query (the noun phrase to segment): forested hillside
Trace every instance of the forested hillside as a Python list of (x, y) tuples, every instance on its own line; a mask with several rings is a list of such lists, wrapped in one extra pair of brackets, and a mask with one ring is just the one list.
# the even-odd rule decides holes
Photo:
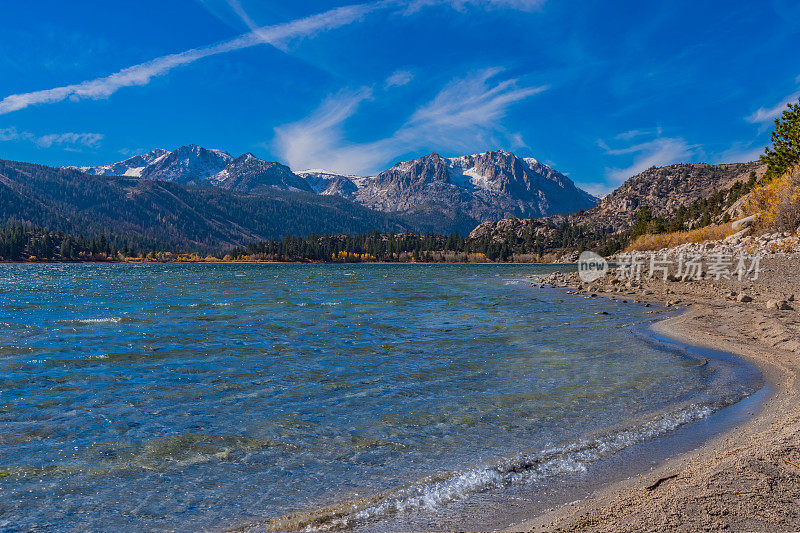
[(121, 177), (91, 176), (74, 169), (61, 169), (32, 164), (0, 160), (0, 219), (7, 224), (46, 228), (51, 231), (94, 238), (103, 235), (131, 248), (156, 249), (172, 249), (184, 251), (216, 251), (261, 240), (313, 233), (349, 233), (372, 231), (407, 230), (407, 225), (392, 216), (370, 210), (342, 198), (309, 193), (273, 190), (257, 194), (246, 194), (214, 188), (186, 186), (168, 182)]
[(714, 165), (702, 164), (677, 164), (664, 167), (654, 167), (632, 177), (592, 208), (567, 215), (558, 215), (532, 219), (508, 219), (480, 224), (470, 235), (473, 239), (488, 238), (496, 242), (518, 243), (532, 233), (541, 234), (540, 240), (550, 244), (544, 252), (560, 255), (591, 249), (605, 255), (616, 253), (627, 246), (631, 240), (645, 233), (654, 234), (691, 230), (730, 220), (732, 207), (753, 189), (766, 172), (766, 166), (758, 162)]

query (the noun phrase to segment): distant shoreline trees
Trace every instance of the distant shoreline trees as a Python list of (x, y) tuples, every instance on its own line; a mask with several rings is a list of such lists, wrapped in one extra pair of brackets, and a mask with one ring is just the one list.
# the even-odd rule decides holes
[(0, 260), (7, 261), (103, 261), (112, 260), (123, 254), (128, 255), (131, 251), (125, 246), (119, 247), (102, 235), (94, 238), (77, 237), (58, 232), (53, 232), (40, 228), (29, 228), (22, 225), (10, 225), (0, 229)]
[(456, 233), (448, 235), (384, 232), (326, 235), (311, 234), (305, 237), (287, 235), (282, 240), (272, 239), (229, 250), (203, 256), (157, 247), (132, 247), (115, 237), (102, 235), (88, 238), (19, 225), (11, 225), (0, 229), (0, 260), (19, 262), (129, 261), (200, 262), (225, 261), (322, 262), (328, 263), (347, 262), (433, 262), (460, 263), (501, 262), (538, 262), (551, 260), (560, 252), (595, 248), (607, 254), (616, 252), (624, 246), (625, 238), (590, 232), (583, 227), (565, 222), (545, 233), (535, 232), (532, 226), (519, 235), (510, 233), (499, 238), (484, 237), (478, 238), (463, 237)]

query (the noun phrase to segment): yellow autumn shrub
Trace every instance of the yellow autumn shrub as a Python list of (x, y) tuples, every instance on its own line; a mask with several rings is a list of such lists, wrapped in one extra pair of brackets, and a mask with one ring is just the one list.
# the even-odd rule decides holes
[(747, 214), (756, 215), (757, 229), (764, 231), (783, 231), (796, 232), (800, 223), (800, 168), (796, 168), (780, 176), (767, 180), (760, 184), (754, 189), (746, 206)]
[(682, 231), (660, 234), (648, 234), (642, 235), (637, 238), (627, 247), (626, 251), (649, 251), (672, 247), (682, 244), (689, 243), (697, 243), (723, 239), (729, 235), (735, 233), (731, 223), (726, 224), (712, 225), (688, 231)]

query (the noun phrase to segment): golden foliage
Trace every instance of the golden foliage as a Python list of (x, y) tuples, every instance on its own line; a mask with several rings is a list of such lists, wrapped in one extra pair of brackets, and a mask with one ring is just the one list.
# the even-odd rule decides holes
[(773, 179), (763, 181), (753, 191), (749, 200), (746, 205), (746, 213), (757, 216), (757, 228), (762, 230), (795, 231), (800, 223), (800, 167)]
[(468, 258), (468, 262), (473, 263), (485, 263), (489, 262), (487, 256), (483, 253), (477, 252), (479, 253), (469, 253)]
[(691, 230), (660, 234), (646, 234), (639, 237), (627, 247), (626, 251), (648, 251), (671, 247), (687, 243), (698, 243), (707, 241), (723, 239), (729, 235), (735, 233), (732, 227), (732, 222), (727, 224), (713, 225)]
[(370, 254), (364, 253), (358, 253), (342, 251), (339, 251), (338, 254), (332, 254), (332, 260), (336, 262), (367, 262), (376, 261), (377, 258)]

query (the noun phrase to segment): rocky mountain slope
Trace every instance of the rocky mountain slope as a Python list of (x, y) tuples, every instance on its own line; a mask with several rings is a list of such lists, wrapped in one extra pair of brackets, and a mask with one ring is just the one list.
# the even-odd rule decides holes
[(208, 178), (208, 183), (224, 189), (247, 193), (258, 193), (267, 192), (272, 189), (298, 191), (314, 192), (308, 182), (295, 174), (286, 166), (276, 162), (267, 162), (247, 153), (230, 162), (222, 171)]
[(96, 167), (72, 167), (94, 175), (132, 176), (195, 185), (216, 187), (249, 194), (256, 194), (271, 190), (306, 191), (325, 196), (338, 196), (352, 200), (368, 208), (405, 217), (421, 230), (445, 233), (456, 231), (466, 234), (482, 221), (497, 220), (507, 217), (534, 217), (591, 208), (598, 200), (575, 186), (569, 178), (532, 158), (521, 158), (503, 150), (447, 159), (434, 153), (415, 160), (399, 163), (374, 177), (349, 176), (320, 170), (294, 172), (280, 163), (264, 161), (248, 153), (235, 159), (226, 152), (189, 145), (170, 152), (158, 150), (117, 163)]
[(147, 179), (154, 179), (168, 181), (183, 184), (200, 184), (205, 180), (221, 171), (233, 161), (233, 157), (226, 152), (219, 150), (209, 150), (196, 145), (190, 145), (181, 147), (154, 162), (143, 169), (140, 177)]
[(70, 167), (92, 175), (128, 176), (169, 181), (181, 184), (202, 184), (211, 177), (219, 173), (235, 160), (228, 152), (217, 150), (211, 150), (195, 145), (187, 145), (170, 152), (162, 149), (155, 149), (141, 156), (136, 156), (114, 164), (95, 167)]
[(120, 176), (141, 177), (142, 173), (146, 167), (153, 165), (171, 153), (166, 150), (158, 148), (141, 155), (137, 155), (119, 162), (101, 166), (71, 166), (66, 168), (76, 169), (91, 175), (107, 175)]
[(306, 180), (311, 188), (318, 194), (327, 195), (335, 195), (353, 199), (359, 187), (367, 178), (357, 176), (340, 174), (318, 169), (310, 169), (296, 172), (296, 174)]
[[(753, 172), (758, 179), (764, 175), (765, 167), (758, 162), (711, 165), (703, 163), (693, 164), (678, 164), (661, 167), (653, 167), (628, 179), (621, 186), (605, 197), (595, 206), (585, 210), (565, 215), (548, 216), (534, 222), (537, 227), (544, 225), (555, 227), (565, 221), (612, 233), (629, 228), (633, 222), (639, 209), (644, 206), (650, 206), (654, 216), (667, 216), (675, 211), (682, 205), (688, 205), (697, 200), (707, 198), (716, 192), (730, 188), (736, 182), (748, 182)], [(521, 232), (528, 223), (523, 221), (513, 224), (503, 221), (499, 223), (486, 222), (476, 227), (471, 236), (493, 236), (498, 238), (511, 227)]]
[(679, 164), (662, 167), (653, 167), (632, 177), (603, 199), (598, 205), (582, 214), (569, 217), (575, 222), (607, 227), (617, 230), (630, 225), (640, 207), (649, 205), (655, 216), (662, 216), (674, 212), (678, 207), (709, 196), (718, 191), (730, 188), (736, 181), (745, 182), (749, 180), (751, 172), (755, 172), (757, 178), (762, 177), (766, 168), (758, 162), (711, 165), (703, 163), (693, 164)]
[(453, 158), (446, 158), (434, 153), (415, 160), (399, 163), (375, 177), (365, 179), (355, 194), (356, 200), (363, 205), (386, 212), (397, 212), (417, 218), (439, 217), (445, 226), (448, 221), (453, 228), (473, 228), (482, 221), (494, 221), (509, 217), (536, 217), (557, 213), (567, 213), (589, 208), (597, 203), (597, 199), (576, 187), (569, 178), (532, 158), (522, 159), (509, 152), (498, 151)]

